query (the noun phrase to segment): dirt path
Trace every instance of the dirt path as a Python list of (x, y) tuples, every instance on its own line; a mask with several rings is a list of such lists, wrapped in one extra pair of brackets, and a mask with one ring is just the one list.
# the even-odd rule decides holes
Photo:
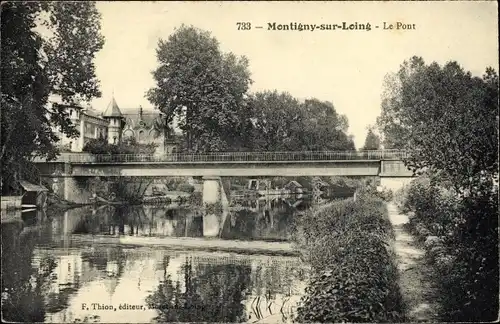
[(403, 298), (407, 306), (407, 320), (411, 322), (434, 322), (438, 321), (437, 306), (434, 296), (435, 291), (431, 283), (431, 270), (425, 263), (424, 258), (424, 251), (417, 246), (413, 236), (409, 234), (403, 229), (403, 225), (408, 222), (408, 217), (398, 212), (397, 207), (393, 204), (389, 202), (388, 207), (389, 217), (395, 231), (395, 237), (394, 247), (398, 260), (398, 266), (400, 274), (400, 286)]

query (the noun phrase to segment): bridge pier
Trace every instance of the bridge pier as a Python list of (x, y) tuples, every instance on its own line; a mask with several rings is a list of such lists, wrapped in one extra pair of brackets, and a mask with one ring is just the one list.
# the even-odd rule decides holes
[(220, 235), (224, 225), (227, 215), (228, 215), (229, 203), (223, 187), (222, 182), (220, 177), (203, 177), (202, 199), (204, 212), (203, 213), (203, 235), (206, 237), (216, 237)]
[(380, 180), (380, 186), (391, 190), (396, 191), (400, 189), (404, 186), (408, 184), (413, 178), (413, 172), (408, 169), (402, 161), (381, 161)]
[(209, 204), (215, 204), (221, 201), (221, 181), (220, 177), (203, 177), (203, 203), (204, 205)]
[(85, 182), (90, 177), (75, 177), (72, 173), (72, 165), (69, 163), (57, 164), (53, 173), (42, 177), (48, 184), (57, 196), (73, 203), (87, 203), (92, 194), (85, 188)]

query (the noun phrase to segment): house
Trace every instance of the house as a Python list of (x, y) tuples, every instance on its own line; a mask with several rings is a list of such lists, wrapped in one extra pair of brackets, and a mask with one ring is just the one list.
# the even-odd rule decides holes
[(164, 154), (174, 154), (178, 152), (178, 148), (179, 142), (172, 129), (171, 125), (167, 125), (166, 120), (163, 113), (156, 111), (144, 111), (140, 105), (139, 108), (132, 108), (122, 109), (122, 115), (124, 119), (124, 125), (121, 137), (125, 142), (130, 142), (134, 141), (140, 144), (146, 144), (153, 143), (157, 144), (157, 153)]
[(117, 144), (128, 141), (130, 143), (133, 141), (140, 144), (148, 144), (153, 143), (157, 144), (157, 154), (172, 154), (177, 152), (179, 141), (177, 136), (173, 133), (171, 125), (167, 125), (165, 117), (163, 113), (158, 111), (145, 111), (142, 107), (136, 108), (127, 108), (121, 109), (113, 95), (105, 110), (101, 112), (94, 109), (88, 105), (77, 104), (71, 105), (64, 104), (56, 98), (52, 100), (52, 104), (61, 107), (66, 110), (71, 121), (80, 134), (78, 138), (69, 138), (58, 129), (53, 130), (60, 139), (60, 145), (62, 149), (73, 152), (82, 152), (84, 147), (87, 142), (93, 139), (105, 139), (111, 144)]

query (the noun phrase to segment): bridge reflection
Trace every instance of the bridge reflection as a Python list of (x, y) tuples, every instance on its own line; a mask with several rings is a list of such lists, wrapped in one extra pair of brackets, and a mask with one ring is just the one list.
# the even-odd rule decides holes
[(282, 241), (290, 239), (292, 220), (293, 216), (301, 210), (309, 206), (308, 201), (289, 201), (278, 199), (262, 199), (230, 207), (226, 220), (220, 215), (206, 217), (202, 208), (182, 207), (173, 208), (143, 205), (139, 206), (102, 206), (98, 208), (87, 207), (68, 210), (62, 215), (54, 218), (52, 223), (55, 231), (60, 233), (59, 239), (65, 241), (70, 234), (97, 234), (115, 236), (125, 235), (130, 236), (169, 237), (203, 237), (212, 232), (215, 227), (219, 230), (218, 237), (222, 239), (234, 239)]
[[(59, 245), (53, 245), (54, 238), (60, 235), (59, 228), (48, 219), (41, 222), (22, 237), (23, 225), (18, 223), (2, 224), (2, 255), (3, 319), (24, 322), (75, 322), (98, 321), (115, 323), (119, 321), (133, 322), (170, 321), (193, 322), (243, 322), (278, 316), (279, 320), (290, 319), (304, 288), (303, 282), (306, 278), (305, 266), (296, 258), (254, 255), (240, 255), (228, 253), (180, 252), (142, 248), (126, 248), (110, 245), (80, 245), (69, 248)], [(130, 312), (125, 316), (119, 312), (99, 312), (91, 308), (83, 310), (82, 305), (91, 303), (110, 305), (148, 305), (154, 308), (139, 312)]]

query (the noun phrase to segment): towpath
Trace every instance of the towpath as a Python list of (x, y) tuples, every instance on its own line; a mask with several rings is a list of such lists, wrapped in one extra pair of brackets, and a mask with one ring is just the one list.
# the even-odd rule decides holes
[(397, 258), (400, 277), (400, 286), (403, 298), (407, 307), (407, 320), (410, 322), (438, 322), (438, 306), (435, 300), (435, 290), (432, 285), (432, 269), (425, 264), (424, 255), (424, 250), (418, 246), (413, 236), (405, 231), (403, 227), (408, 221), (408, 216), (400, 213), (397, 208), (393, 203), (388, 203), (389, 218), (395, 231), (395, 238), (394, 247)]

